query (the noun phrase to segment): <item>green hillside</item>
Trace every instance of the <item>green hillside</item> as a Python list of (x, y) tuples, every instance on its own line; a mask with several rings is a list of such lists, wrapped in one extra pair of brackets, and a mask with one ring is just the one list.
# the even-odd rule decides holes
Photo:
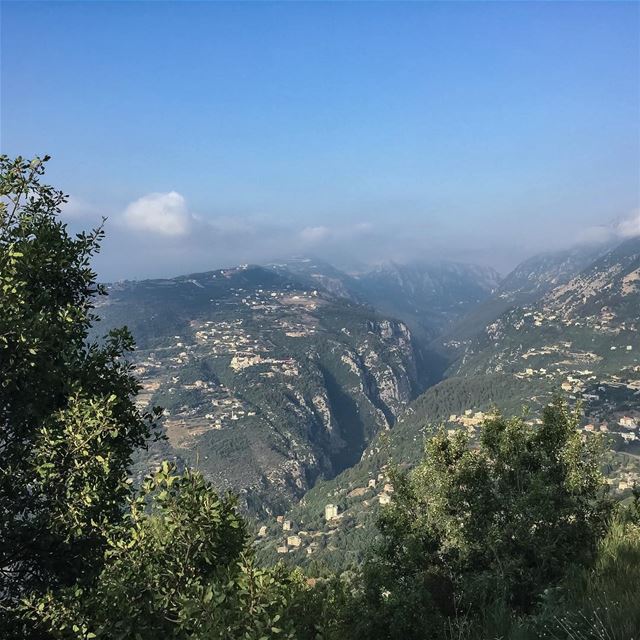
[(127, 323), (140, 344), (133, 358), (142, 384), (141, 404), (164, 407), (163, 428), (168, 441), (155, 445), (138, 462), (139, 473), (167, 454), (182, 464), (197, 466), (219, 487), (237, 491), (249, 509), (266, 515), (298, 498), (320, 478), (330, 478), (359, 460), (361, 453), (378, 431), (389, 428), (409, 401), (430, 383), (428, 364), (405, 325), (397, 321), (385, 319), (366, 307), (317, 289), (309, 290), (294, 277), (258, 267), (241, 267), (168, 280), (111, 285), (107, 302), (98, 309), (102, 318), (101, 329)]

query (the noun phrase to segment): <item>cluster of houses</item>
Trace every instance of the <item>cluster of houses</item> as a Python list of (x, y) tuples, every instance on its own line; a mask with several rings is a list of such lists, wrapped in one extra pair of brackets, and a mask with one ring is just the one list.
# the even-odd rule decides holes
[[(276, 516), (276, 523), (281, 531), (279, 543), (276, 549), (277, 553), (282, 554), (300, 551), (304, 551), (309, 555), (314, 553), (318, 548), (320, 543), (324, 543), (337, 533), (341, 521), (349, 512), (349, 507), (342, 512), (336, 503), (327, 503), (324, 508), (323, 520), (325, 527), (321, 530), (299, 530), (294, 522), (283, 515)], [(376, 478), (370, 478), (365, 486), (351, 488), (346, 494), (346, 499), (365, 498), (359, 502), (364, 508), (369, 508), (376, 503), (380, 505), (388, 505), (391, 501), (394, 488), (384, 473), (380, 473)], [(268, 527), (264, 524), (258, 531), (258, 539), (268, 538)], [(336, 489), (335, 496), (344, 493)], [(330, 544), (327, 548), (331, 550)]]
[[(300, 373), (295, 361), (291, 358), (269, 358), (270, 342), (263, 334), (281, 330), (287, 337), (301, 338), (312, 335), (318, 330), (312, 318), (300, 319), (299, 313), (290, 307), (301, 305), (307, 309), (316, 307), (319, 302), (317, 291), (304, 291), (297, 293), (259, 289), (251, 293), (238, 289), (233, 291), (233, 295), (239, 298), (238, 303), (249, 307), (254, 313), (257, 329), (260, 335), (251, 335), (246, 329), (244, 320), (191, 322), (196, 343), (205, 346), (209, 355), (231, 356), (230, 368), (237, 372), (256, 365), (266, 365), (267, 370), (260, 373), (264, 377), (272, 377), (277, 374), (296, 376)], [(280, 311), (280, 316), (269, 320), (268, 325), (260, 323), (260, 315)]]
[[(451, 414), (448, 419), (448, 423), (455, 424), (465, 427), (469, 431), (473, 431), (487, 419), (488, 415), (481, 411), (474, 412), (472, 409), (466, 409), (462, 415)], [(450, 435), (456, 433), (458, 429), (452, 428), (447, 430)]]
[(191, 326), (195, 329), (194, 336), (197, 344), (206, 346), (209, 355), (233, 355), (240, 351), (251, 349), (255, 351), (265, 349), (259, 339), (252, 337), (243, 327), (243, 319), (229, 321), (208, 321), (200, 322), (192, 321)]
[(571, 316), (570, 309), (555, 308), (553, 306), (542, 309), (533, 309), (516, 318), (513, 325), (517, 331), (531, 325), (541, 327), (546, 323), (560, 323), (568, 327), (588, 327), (600, 333), (616, 335), (625, 330), (634, 330), (633, 326), (623, 320), (619, 320), (611, 308), (604, 306), (595, 314), (577, 319)]
[(615, 477), (609, 477), (606, 481), (613, 490), (619, 493), (625, 493), (640, 485), (640, 477), (637, 473), (630, 471), (626, 471)]
[[(137, 398), (138, 405), (142, 408), (148, 407), (152, 402), (154, 394), (160, 391), (169, 394), (195, 390), (199, 392), (200, 402), (172, 410), (165, 408), (164, 415), (168, 433), (175, 435), (176, 444), (184, 444), (190, 437), (211, 429), (220, 429), (242, 418), (256, 415), (256, 410), (235, 396), (228, 387), (213, 381), (199, 379), (186, 383), (181, 380), (180, 369), (187, 351), (181, 352), (177, 356), (173, 355), (177, 349), (191, 349), (180, 336), (175, 336), (176, 343), (167, 349), (157, 349), (141, 358), (136, 365), (136, 370), (141, 378), (142, 389)], [(166, 353), (164, 358), (159, 357)]]
[(261, 371), (260, 376), (269, 378), (279, 374), (287, 376), (299, 376), (299, 371), (298, 364), (294, 358), (286, 358), (280, 359), (263, 357), (262, 355), (251, 352), (241, 352), (233, 356), (230, 366), (235, 372), (258, 365), (262, 365), (268, 369)]
[[(322, 301), (317, 291), (271, 291), (267, 289), (247, 290), (240, 288), (230, 288), (231, 297), (210, 301), (217, 306), (249, 307), (254, 321), (249, 325), (248, 319), (241, 317), (229, 318), (225, 312), (219, 319), (191, 320), (189, 336), (173, 335), (168, 345), (149, 352), (139, 352), (137, 371), (141, 378), (142, 388), (137, 400), (140, 407), (148, 407), (152, 402), (154, 394), (161, 391), (171, 394), (183, 390), (198, 389), (202, 402), (165, 412), (169, 432), (178, 435), (181, 442), (193, 435), (211, 429), (221, 429), (239, 420), (256, 415), (256, 410), (237, 398), (226, 386), (201, 380), (187, 384), (181, 383), (179, 372), (181, 368), (196, 361), (200, 357), (218, 357), (229, 358), (229, 368), (237, 373), (255, 366), (260, 377), (271, 378), (280, 375), (293, 378), (299, 375), (299, 365), (293, 357), (279, 358), (269, 356), (273, 346), (270, 334), (275, 331), (294, 338), (309, 336), (317, 330), (313, 316), (300, 314), (300, 306), (306, 311), (314, 310)], [(231, 277), (238, 269), (220, 271), (211, 277)], [(267, 323), (260, 321), (266, 314), (274, 314)]]
[(640, 417), (634, 416), (623, 415), (612, 421), (603, 421), (598, 424), (594, 421), (590, 422), (582, 427), (582, 430), (588, 433), (600, 432), (620, 436), (625, 442), (630, 443), (640, 441)]
[(308, 337), (314, 335), (317, 330), (316, 324), (290, 318), (282, 318), (278, 321), (278, 325), (287, 337), (298, 338)]
[(179, 385), (179, 380), (175, 376), (171, 381), (179, 386), (167, 388), (168, 393), (175, 392), (177, 388), (188, 389), (199, 389), (202, 400), (197, 406), (185, 406), (178, 410), (170, 411), (165, 409), (165, 424), (170, 438), (174, 435), (174, 444), (183, 445), (188, 441), (189, 437), (203, 433), (209, 430), (220, 430), (238, 420), (256, 415), (256, 409), (234, 396), (230, 390), (222, 384), (218, 385), (200, 380), (190, 384)]

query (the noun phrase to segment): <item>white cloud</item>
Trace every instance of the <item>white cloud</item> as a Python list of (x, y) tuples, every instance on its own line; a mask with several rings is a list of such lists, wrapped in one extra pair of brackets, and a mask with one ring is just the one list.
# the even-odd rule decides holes
[(354, 235), (365, 235), (373, 231), (373, 225), (368, 222), (359, 223), (353, 226), (353, 231)]
[(578, 243), (595, 244), (619, 241), (625, 238), (640, 236), (640, 210), (633, 212), (628, 218), (605, 225), (599, 225), (587, 227), (581, 230), (578, 235)]
[(175, 191), (165, 193), (152, 193), (142, 197), (128, 205), (123, 214), (122, 219), (129, 228), (140, 231), (146, 231), (166, 236), (184, 236), (191, 230), (194, 220), (193, 216), (188, 211), (184, 197)]
[(640, 236), (640, 209), (627, 219), (620, 222), (617, 228), (619, 235), (626, 238)]
[(324, 226), (320, 226), (306, 227), (299, 232), (299, 236), (302, 241), (310, 244), (329, 243), (343, 243), (356, 237), (370, 235), (373, 233), (373, 227), (368, 221), (351, 225), (344, 225), (331, 228)]

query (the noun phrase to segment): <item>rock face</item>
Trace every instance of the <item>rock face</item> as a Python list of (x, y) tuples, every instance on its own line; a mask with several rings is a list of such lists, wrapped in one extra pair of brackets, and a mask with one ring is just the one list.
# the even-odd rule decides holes
[[(171, 280), (130, 283), (111, 287), (108, 302), (99, 309), (105, 325), (129, 324), (141, 345), (134, 358), (143, 387), (140, 403), (165, 407), (163, 423), (168, 440), (151, 448), (149, 455), (139, 461), (139, 474), (161, 457), (172, 457), (185, 464), (196, 465), (218, 486), (238, 492), (249, 510), (266, 515), (302, 496), (320, 477), (330, 478), (358, 461), (371, 439), (380, 431), (390, 428), (405, 405), (422, 390), (422, 363), (409, 330), (402, 322), (381, 317), (368, 308), (320, 289), (309, 289), (291, 277), (254, 266), (206, 273)], [(149, 322), (155, 324), (154, 331), (145, 330)]]

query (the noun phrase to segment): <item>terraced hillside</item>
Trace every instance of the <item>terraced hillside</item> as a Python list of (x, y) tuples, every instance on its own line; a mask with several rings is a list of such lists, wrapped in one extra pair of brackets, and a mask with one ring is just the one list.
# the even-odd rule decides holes
[(428, 367), (405, 324), (379, 316), (370, 309), (318, 289), (307, 289), (294, 277), (258, 267), (241, 267), (171, 279), (111, 285), (106, 302), (97, 310), (103, 319), (100, 329), (128, 324), (139, 344), (134, 359), (142, 383), (141, 404), (164, 406), (163, 426), (168, 441), (155, 445), (139, 465), (140, 472), (165, 455), (200, 468), (220, 487), (234, 489), (252, 511), (267, 514), (301, 496), (321, 477), (329, 478), (358, 461), (364, 448), (378, 432), (389, 428), (406, 405), (428, 384)]
[(500, 282), (492, 295), (479, 304), (454, 324), (438, 341), (438, 346), (442, 347), (453, 357), (458, 356), (460, 349), (469, 344), (470, 340), (483, 333), (485, 327), (496, 320), (507, 311), (525, 305), (534, 303), (552, 289), (566, 283), (611, 249), (610, 245), (592, 244), (533, 256), (520, 264)]

